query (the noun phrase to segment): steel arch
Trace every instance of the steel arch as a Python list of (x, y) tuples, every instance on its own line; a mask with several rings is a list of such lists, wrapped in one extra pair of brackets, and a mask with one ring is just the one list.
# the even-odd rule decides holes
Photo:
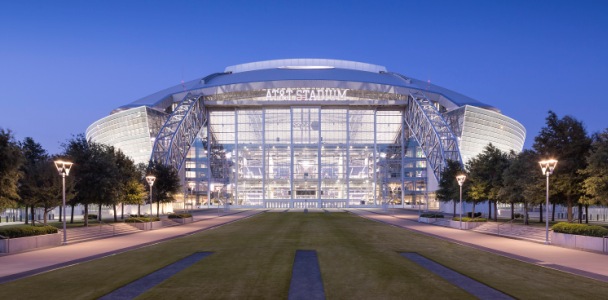
[(430, 165), (437, 180), (440, 180), (442, 170), (446, 165), (446, 160), (453, 160), (462, 163), (461, 156), (459, 150), (457, 138), (453, 133), (442, 115), (433, 104), (423, 93), (418, 91), (414, 93), (410, 93), (404, 115), (404, 125), (408, 127), (422, 149), (426, 156), (427, 161)]
[(201, 128), (208, 122), (207, 117), (207, 112), (203, 102), (203, 95), (197, 95), (187, 94), (167, 120), (159, 132), (154, 142), (151, 160), (174, 167), (179, 172), (190, 148)]

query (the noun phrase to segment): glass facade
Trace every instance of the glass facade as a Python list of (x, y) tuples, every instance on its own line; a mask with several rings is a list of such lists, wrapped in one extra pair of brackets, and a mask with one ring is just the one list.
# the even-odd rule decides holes
[(190, 192), (200, 207), (218, 203), (229, 203), (236, 206), (279, 208), (325, 207), (329, 208), (379, 206), (386, 203), (414, 207), (422, 203), (437, 204), (433, 200), (440, 172), (448, 159), (467, 161), (481, 152), (490, 142), (503, 151), (522, 151), (526, 129), (518, 122), (500, 113), (498, 109), (444, 88), (389, 71), (385, 67), (356, 62), (320, 59), (288, 59), (252, 63), (228, 67), (224, 72), (215, 73), (160, 91), (117, 109), (112, 114), (93, 123), (87, 130), (87, 139), (117, 147), (137, 162), (147, 162), (152, 159), (178, 169), (183, 181), (184, 197)]
[(157, 111), (148, 107), (142, 106), (118, 112), (97, 121), (88, 127), (86, 134), (87, 140), (94, 140), (94, 142), (115, 146), (133, 159), (135, 163), (149, 163), (153, 141), (166, 119), (166, 114)]
[(502, 151), (507, 152), (514, 150), (518, 151), (523, 148), (523, 144), (525, 139), (525, 128), (520, 124), (514, 121), (510, 118), (497, 112), (477, 107), (467, 105), (456, 110), (449, 112), (450, 118), (454, 123), (452, 128), (456, 128), (455, 133), (460, 137), (459, 146), (463, 161), (465, 162), (482, 152), (485, 147), (490, 143)]
[(423, 152), (403, 128), (403, 111), (399, 107), (358, 109), (346, 107), (301, 107), (293, 106), (252, 109), (237, 108), (231, 109), (209, 109), (209, 125), (201, 130), (187, 158), (185, 174), (185, 181), (194, 183), (198, 204), (204, 206), (219, 202), (227, 202), (236, 206), (246, 206), (276, 208), (338, 208), (358, 206), (377, 206), (383, 203), (392, 203), (398, 205), (413, 205), (427, 190), (427, 165)]

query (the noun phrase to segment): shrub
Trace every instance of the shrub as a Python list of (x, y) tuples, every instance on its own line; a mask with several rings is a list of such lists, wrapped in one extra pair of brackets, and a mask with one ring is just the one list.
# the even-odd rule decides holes
[(50, 234), (59, 232), (57, 228), (49, 225), (45, 226), (16, 225), (10, 225), (8, 226), (4, 226), (0, 227), (0, 235), (9, 238), (15, 238), (31, 236)]
[(187, 213), (183, 213), (181, 214), (169, 214), (168, 217), (170, 219), (179, 219), (188, 218), (192, 217), (192, 214)]
[(87, 218), (90, 220), (92, 219), (96, 219), (98, 218), (97, 214), (88, 214)]
[(125, 219), (126, 224), (127, 223), (132, 223), (149, 222), (160, 221), (160, 218), (156, 217), (132, 217)]
[[(485, 218), (478, 218), (462, 217), (462, 222), (487, 222), (487, 219)], [(451, 219), (454, 221), (460, 221), (460, 219), (459, 217), (455, 217)]]
[(524, 216), (523, 214), (519, 213), (514, 213), (514, 216), (512, 216), (516, 219), (523, 218)]
[(426, 212), (421, 214), (420, 217), (427, 218), (444, 218), (444, 215), (441, 213)]
[(577, 224), (564, 222), (560, 222), (552, 226), (552, 230), (555, 232), (562, 233), (578, 235), (598, 237), (608, 236), (608, 229), (604, 227), (595, 225)]

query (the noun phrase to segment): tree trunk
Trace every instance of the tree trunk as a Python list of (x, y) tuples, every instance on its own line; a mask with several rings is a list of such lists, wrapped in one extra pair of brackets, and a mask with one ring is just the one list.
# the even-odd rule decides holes
[(158, 201), (157, 204), (157, 217), (159, 217), (160, 209), (160, 201)]
[(59, 207), (59, 222), (62, 222), (63, 211), (63, 207), (61, 204)]
[(582, 204), (578, 204), (578, 223), (581, 224), (582, 224), (582, 217), (583, 209)]
[(137, 213), (139, 218), (141, 215), (140, 208), (141, 204), (138, 204), (138, 208)]
[(88, 227), (88, 206), (89, 204), (88, 203), (84, 205), (85, 210), (84, 217), (84, 226), (87, 227)]
[(495, 200), (494, 203), (494, 221), (497, 222), (498, 209), (497, 208), (497, 200)]
[(453, 204), (453, 217), (456, 217), (456, 206), (457, 208), (456, 204), (456, 201), (452, 200)]
[(588, 224), (589, 222), (588, 206), (590, 205), (586, 204), (585, 205), (585, 223)]
[(540, 215), (539, 219), (539, 223), (543, 223), (543, 205), (544, 204), (540, 203), (540, 212), (539, 217)]
[(473, 201), (472, 211), (471, 218), (474, 218), (475, 214), (475, 209), (476, 203), (477, 202)]
[[(489, 220), (492, 219), (492, 201), (488, 199), (488, 218)], [(472, 215), (474, 218), (474, 213)]]
[(573, 222), (573, 207), (572, 203), (568, 198), (567, 203), (567, 215), (568, 221), (569, 223)]
[(29, 225), (29, 220), (28, 205), (26, 205), (25, 208), (25, 225)]
[(73, 224), (74, 222), (74, 215), (75, 205), (77, 204), (72, 204), (70, 205), (71, 207), (71, 216), (70, 223)]
[(551, 221), (554, 222), (555, 222), (555, 214), (556, 208), (555, 210), (556, 206), (556, 203), (552, 203), (552, 217)]
[(524, 201), (524, 223), (525, 225), (529, 225), (528, 212), (528, 205), (527, 201)]
[(48, 211), (46, 207), (44, 208), (43, 217), (43, 224), (46, 225), (47, 225), (47, 223)]
[(32, 225), (35, 226), (36, 217), (35, 214), (35, 209), (33, 205), (31, 206), (30, 207), (32, 218)]
[(124, 203), (121, 203), (121, 220), (124, 220)]
[(113, 204), (114, 220), (114, 222), (117, 222), (117, 213), (116, 204)]
[(101, 221), (102, 220), (101, 216), (102, 212), (102, 204), (100, 204), (102, 203), (98, 204), (98, 221)]
[(511, 213), (511, 220), (515, 219), (514, 212), (514, 203), (512, 202), (510, 203)]

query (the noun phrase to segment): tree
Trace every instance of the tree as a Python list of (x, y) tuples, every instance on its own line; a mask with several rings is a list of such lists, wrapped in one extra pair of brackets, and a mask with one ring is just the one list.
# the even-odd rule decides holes
[(439, 188), (436, 192), (436, 196), (439, 201), (446, 202), (453, 201), (453, 216), (456, 216), (456, 204), (460, 197), (460, 187), (456, 179), (456, 175), (464, 174), (465, 172), (462, 165), (458, 161), (448, 160), (446, 166), (441, 173), (441, 178), (439, 182)]
[(508, 155), (497, 148), (490, 143), (485, 147), (483, 152), (478, 155), (467, 162), (467, 168), (470, 176), (466, 179), (470, 182), (470, 188), (468, 192), (469, 197), (473, 203), (473, 216), (476, 203), (488, 200), (489, 212), (490, 219), (492, 215), (491, 203), (494, 202), (494, 219), (497, 219), (497, 204), (500, 189), (503, 185), (502, 180), (503, 171), (509, 166)]
[(160, 203), (169, 203), (175, 201), (174, 194), (180, 192), (180, 180), (176, 170), (170, 166), (155, 162), (151, 162), (149, 166), (149, 172), (156, 177), (153, 187), (153, 201), (157, 203), (157, 216), (159, 216)]
[[(48, 214), (53, 209), (62, 204), (62, 195), (63, 191), (62, 180), (58, 173), (53, 161), (50, 157), (45, 160), (37, 163), (34, 169), (37, 186), (35, 198), (37, 200), (34, 206), (43, 208), (43, 221), (45, 225), (47, 224)], [(68, 182), (66, 179), (66, 200), (74, 196)]]
[(0, 128), (0, 210), (10, 207), (14, 207), (20, 198), (18, 191), (18, 181), (21, 175), (20, 168), (23, 162), (23, 158), (19, 146), (15, 141), (11, 131)]
[(111, 205), (116, 195), (115, 191), (116, 187), (117, 170), (115, 162), (113, 157), (114, 149), (104, 145), (87, 141), (82, 133), (70, 139), (64, 146), (65, 153), (74, 164), (72, 172), (75, 179), (75, 187), (77, 202), (83, 204), (85, 208), (85, 214), (84, 218), (85, 226), (88, 226), (88, 208), (89, 204), (107, 205)]
[[(39, 143), (37, 143), (30, 137), (26, 137), (19, 145), (21, 151), (24, 158), (24, 162), (21, 167), (21, 176), (19, 180), (19, 191), (20, 199), (19, 203), (24, 206), (26, 211), (25, 224), (28, 224), (30, 214), (34, 219), (34, 209), (40, 201), (41, 191), (40, 183), (42, 180), (40, 171), (44, 169), (44, 162), (46, 162), (48, 158), (48, 154)], [(34, 221), (32, 218), (32, 225), (34, 225)], [(28, 214), (28, 209), (31, 210)]]
[(605, 129), (604, 132), (593, 135), (593, 143), (589, 154), (586, 159), (587, 167), (579, 172), (586, 177), (584, 180), (582, 185), (585, 195), (583, 195), (579, 201), (583, 203), (586, 207), (590, 204), (595, 204), (608, 205), (608, 129)]
[(113, 152), (116, 169), (115, 186), (116, 201), (113, 202), (114, 216), (114, 221), (117, 221), (116, 204), (121, 203), (122, 211), (122, 218), (124, 218), (124, 204), (140, 204), (145, 196), (145, 188), (140, 181), (141, 176), (140, 173), (132, 160), (119, 150)]
[[(553, 158), (558, 160), (558, 164), (551, 178), (553, 182), (552, 187), (557, 192), (553, 198), (555, 203), (560, 200), (565, 203), (567, 207), (568, 221), (573, 222), (572, 209), (574, 204), (584, 196), (583, 187), (584, 176), (581, 170), (585, 169), (587, 164), (586, 157), (591, 147), (591, 141), (582, 123), (571, 116), (565, 116), (560, 119), (554, 112), (549, 111), (546, 121), (546, 125), (535, 139), (533, 147), (542, 159)], [(579, 208), (579, 213), (583, 210)]]
[[(524, 222), (527, 226), (529, 223), (528, 215), (529, 205), (533, 203), (542, 203), (544, 194), (544, 179), (541, 172), (538, 171), (538, 156), (536, 152), (527, 149), (518, 154), (511, 153), (509, 166), (503, 171), (503, 184), (499, 191), (499, 197), (510, 202), (513, 205), (513, 203), (523, 203), (524, 207)], [(513, 206), (511, 218), (513, 219)]]

